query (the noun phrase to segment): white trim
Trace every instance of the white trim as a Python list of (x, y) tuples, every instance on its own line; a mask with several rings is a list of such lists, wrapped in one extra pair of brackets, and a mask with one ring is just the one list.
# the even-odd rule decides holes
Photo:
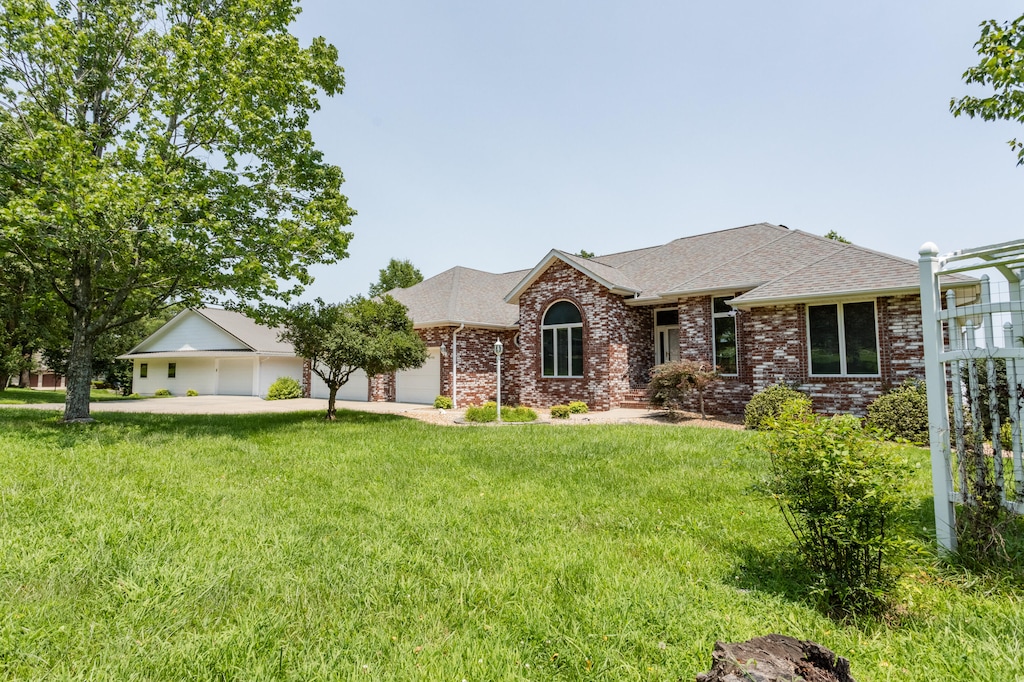
[[(545, 309), (541, 316), (540, 335), (540, 375), (542, 379), (577, 379), (585, 377), (585, 354), (581, 351), (581, 362), (584, 366), (580, 375), (572, 374), (572, 329), (580, 329), (581, 343), (582, 346), (584, 324), (582, 311), (576, 303), (566, 298), (561, 298), (550, 303)], [(545, 325), (544, 320), (551, 309), (560, 302), (566, 302), (573, 306), (579, 314), (581, 321), (577, 323), (571, 323), (552, 325)], [(568, 345), (567, 360), (569, 374), (563, 375), (558, 374), (558, 337), (557, 330), (564, 329), (568, 331), (567, 338)], [(551, 330), (554, 347), (554, 374), (550, 375), (545, 374), (544, 361), (545, 357), (544, 334), (546, 330)]]
[[(882, 375), (881, 362), (882, 358), (879, 334), (878, 305), (877, 299), (859, 299), (855, 300), (846, 300), (834, 302), (812, 303), (805, 306), (805, 327), (807, 343), (808, 377), (815, 378), (879, 379)], [(844, 305), (854, 303), (872, 303), (875, 333), (876, 362), (877, 372), (872, 374), (852, 374), (845, 372), (834, 374), (817, 374), (813, 373), (812, 354), (812, 344), (810, 324), (810, 306), (821, 306), (836, 305), (837, 313), (839, 352), (841, 369), (846, 369), (846, 350)]]
[(726, 299), (726, 306), (729, 300), (734, 297), (734, 294), (727, 294), (723, 296), (711, 296), (711, 310), (712, 314), (711, 325), (712, 355), (712, 361), (717, 369), (717, 361), (718, 357), (717, 348), (717, 338), (716, 319), (731, 318), (733, 323), (735, 358), (735, 372), (721, 373), (721, 376), (735, 377), (739, 375), (740, 354), (739, 353), (739, 326), (736, 321), (736, 316), (735, 311), (730, 312), (716, 313), (714, 307), (715, 299)]
[(531, 286), (550, 266), (556, 260), (561, 261), (605, 287), (613, 293), (634, 296), (638, 294), (640, 290), (621, 286), (613, 283), (581, 265), (566, 257), (565, 253), (553, 248), (512, 290), (504, 299), (506, 303), (517, 303), (521, 293)]
[[(659, 366), (663, 364), (660, 360), (660, 332), (668, 333), (671, 329), (677, 330), (677, 342), (674, 355), (677, 361), (680, 352), (678, 331), (680, 327), (678, 316), (679, 310), (678, 305), (671, 307), (651, 308), (653, 327), (653, 336), (652, 340), (655, 357), (655, 366)], [(657, 312), (674, 311), (678, 317), (675, 325), (658, 325), (657, 320)], [(670, 357), (669, 362), (674, 361)]]

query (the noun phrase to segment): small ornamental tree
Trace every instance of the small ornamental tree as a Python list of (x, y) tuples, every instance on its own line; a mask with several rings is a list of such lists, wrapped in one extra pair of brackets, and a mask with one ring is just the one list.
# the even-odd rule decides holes
[(282, 339), (293, 344), (296, 354), (309, 360), (312, 371), (324, 381), (329, 391), (326, 419), (334, 420), (336, 416), (336, 396), (339, 389), (346, 384), (355, 371), (361, 368), (369, 377), (422, 366), (427, 357), (426, 345), (414, 330), (405, 306), (389, 295), (380, 298), (368, 299), (357, 295), (343, 304), (326, 304), (320, 298), (313, 304), (306, 303), (293, 306), (283, 313)]
[(705, 407), (705, 392), (708, 386), (720, 379), (713, 367), (701, 362), (692, 360), (683, 360), (662, 364), (653, 370), (647, 396), (652, 405), (673, 411), (682, 407), (686, 395), (692, 391), (697, 393), (701, 418), (706, 420)]

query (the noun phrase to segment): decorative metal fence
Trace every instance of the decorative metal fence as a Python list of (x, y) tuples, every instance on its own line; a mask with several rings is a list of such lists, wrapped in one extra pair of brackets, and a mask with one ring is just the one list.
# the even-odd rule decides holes
[[(922, 245), (919, 258), (928, 399), (931, 459), (938, 545), (945, 551), (956, 551), (956, 504), (979, 505), (979, 490), (984, 490), (1006, 508), (1016, 513), (1024, 513), (1024, 463), (1022, 459), (1022, 408), (1024, 404), (1024, 296), (1024, 239), (1000, 244), (963, 250), (941, 256), (933, 243)], [(994, 283), (986, 273), (973, 287), (951, 289), (949, 275), (975, 273), (985, 269), (1005, 279), (1005, 290), (1001, 279)], [(1008, 439), (1003, 424), (1011, 424)], [(999, 296), (993, 296), (996, 284)]]

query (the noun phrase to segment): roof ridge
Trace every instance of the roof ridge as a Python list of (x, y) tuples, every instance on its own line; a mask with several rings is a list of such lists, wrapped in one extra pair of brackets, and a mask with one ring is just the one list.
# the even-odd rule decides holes
[(841, 242), (822, 236), (800, 230), (794, 230), (794, 232), (800, 232), (808, 235), (820, 240), (833, 241), (845, 248), (849, 247), (860, 251), (884, 257), (891, 260), (895, 260), (903, 263), (918, 266), (918, 262), (911, 259), (907, 259), (896, 255), (871, 249), (851, 242)]
[[(713, 265), (693, 275), (693, 276), (674, 286), (672, 290), (677, 291), (683, 291), (685, 284), (702, 276), (716, 269), (726, 266), (747, 256), (752, 253), (792, 236), (800, 231), (797, 230), (789, 230), (789, 228), (781, 228), (786, 230), (786, 232), (766, 243), (757, 245), (754, 249), (748, 250), (727, 260)], [(762, 225), (767, 223), (758, 223)]]

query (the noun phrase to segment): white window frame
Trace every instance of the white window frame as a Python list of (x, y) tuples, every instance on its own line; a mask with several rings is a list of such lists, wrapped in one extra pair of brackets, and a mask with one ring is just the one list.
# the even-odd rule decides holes
[(711, 326), (712, 348), (712, 360), (717, 363), (718, 356), (717, 349), (717, 335), (716, 320), (723, 318), (732, 318), (734, 326), (734, 343), (736, 350), (736, 356), (735, 360), (736, 368), (736, 372), (721, 372), (721, 376), (739, 376), (739, 361), (738, 326), (735, 321), (737, 316), (735, 309), (728, 312), (715, 313), (714, 304), (716, 299), (730, 299), (736, 297), (733, 295), (724, 295), (722, 296), (712, 296), (711, 300), (712, 322)]
[[(653, 326), (653, 342), (656, 367), (664, 364), (660, 358), (660, 333), (665, 332), (665, 333), (674, 328), (677, 332), (677, 343), (674, 352), (675, 358), (668, 361), (670, 362), (679, 360), (680, 349), (678, 341), (679, 337), (678, 333), (680, 326), (678, 323), (678, 306), (674, 307), (665, 307), (652, 310)], [(657, 313), (666, 311), (674, 311), (677, 315), (677, 323), (674, 325), (657, 325)]]
[[(572, 374), (572, 329), (581, 329), (581, 342), (583, 333), (582, 311), (576, 302), (566, 299), (560, 299), (551, 303), (544, 311), (541, 317), (541, 337), (540, 374), (542, 379), (575, 379), (584, 378), (586, 367), (585, 352), (581, 357), (581, 375)], [(574, 306), (580, 314), (581, 321), (577, 323), (572, 323), (552, 325), (545, 325), (543, 322), (551, 308), (562, 302), (566, 302)], [(562, 375), (558, 374), (558, 354), (559, 350), (557, 329), (566, 329), (569, 346), (567, 352), (567, 362), (569, 374)], [(552, 337), (554, 360), (554, 374), (549, 375), (544, 373), (544, 360), (545, 356), (544, 339), (546, 330), (553, 330)]]
[[(805, 304), (805, 327), (807, 343), (807, 362), (808, 376), (818, 378), (831, 378), (876, 379), (881, 377), (881, 350), (879, 334), (878, 305), (877, 299), (855, 299), (857, 300), (827, 301)], [(851, 374), (847, 373), (844, 305), (857, 303), (872, 303), (873, 307), (877, 372), (873, 374)], [(810, 307), (831, 306), (837, 307), (840, 365), (841, 373), (835, 374), (817, 374), (813, 373), (812, 356), (812, 344), (810, 324)]]

